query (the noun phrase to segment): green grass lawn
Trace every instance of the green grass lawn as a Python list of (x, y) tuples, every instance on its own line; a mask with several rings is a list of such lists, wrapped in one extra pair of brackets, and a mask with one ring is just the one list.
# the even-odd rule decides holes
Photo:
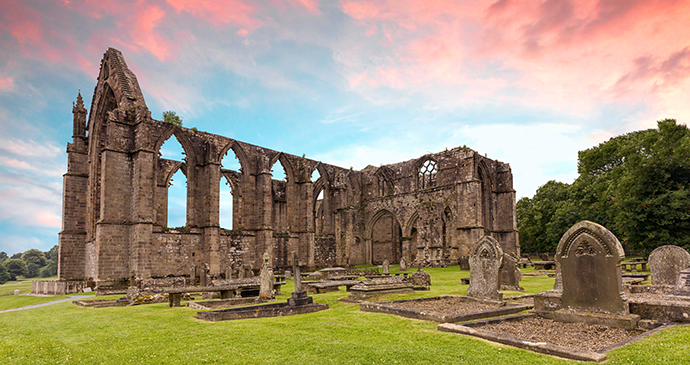
[[(4, 364), (54, 364), (63, 363), (86, 364), (190, 364), (203, 363), (238, 364), (529, 364), (570, 364), (577, 363), (489, 342), (466, 336), (437, 331), (435, 323), (376, 313), (359, 312), (357, 304), (336, 301), (348, 293), (342, 291), (313, 295), (316, 302), (329, 304), (330, 310), (297, 316), (219, 322), (215, 323), (201, 321), (194, 318), (196, 311), (186, 308), (168, 308), (166, 303), (130, 307), (82, 308), (67, 302), (26, 310), (0, 313), (0, 357)], [(689, 362), (690, 344), (690, 327), (678, 326), (608, 354), (608, 364), (676, 364)], [(432, 291), (405, 295), (391, 295), (384, 299), (394, 299), (431, 296), (442, 294), (466, 294), (467, 285), (459, 285), (460, 277), (469, 277), (469, 272), (453, 267), (427, 270), (432, 276)], [(529, 294), (552, 288), (553, 278), (524, 276), (522, 284)], [(284, 302), (294, 287), (291, 279), (278, 299)], [(16, 297), (0, 297), (0, 307), (7, 301)]]

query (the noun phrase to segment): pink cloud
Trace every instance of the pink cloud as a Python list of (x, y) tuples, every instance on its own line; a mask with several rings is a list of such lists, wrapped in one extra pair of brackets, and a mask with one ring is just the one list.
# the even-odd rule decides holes
[(131, 34), (133, 42), (147, 50), (156, 56), (159, 60), (163, 61), (169, 57), (171, 52), (171, 44), (154, 30), (161, 22), (166, 13), (157, 6), (149, 6), (136, 15)]
[(4, 164), (11, 167), (25, 169), (30, 169), (31, 167), (30, 165), (25, 162), (19, 161), (12, 159), (8, 159), (10, 160), (5, 160)]
[(55, 214), (47, 211), (36, 211), (32, 212), (35, 218), (35, 224), (34, 225), (46, 227), (60, 227), (62, 223), (61, 218)]
[(0, 90), (2, 90), (7, 91), (12, 89), (14, 85), (14, 81), (12, 77), (0, 77)]
[(166, 0), (169, 5), (173, 7), (178, 14), (185, 12), (216, 25), (234, 24), (248, 30), (253, 30), (265, 23), (257, 17), (256, 8), (240, 0), (221, 1), (207, 0)]
[[(376, 85), (410, 90), (429, 89), (442, 85), (455, 85), (468, 90), (481, 83), (498, 92), (505, 88), (518, 88), (524, 91), (523, 99), (532, 104), (575, 111), (592, 107), (600, 102), (636, 102), (654, 99), (670, 85), (682, 85), (690, 79), (688, 68), (690, 40), (683, 36), (690, 25), (690, 0), (646, 0), (632, 1), (602, 0), (594, 2), (510, 0), (465, 2), (447, 1), (401, 0), (359, 1), (341, 0), (342, 10), (360, 24), (362, 35), (370, 37), (380, 50), (371, 54), (371, 46), (357, 56), (365, 61), (348, 68), (350, 84), (357, 84), (364, 74), (373, 78)], [(494, 79), (504, 71), (509, 71), (511, 75), (502, 82), (486, 82), (481, 80)], [(381, 70), (397, 70), (397, 79), (392, 83), (391, 73)], [(576, 106), (571, 100), (580, 100)]]

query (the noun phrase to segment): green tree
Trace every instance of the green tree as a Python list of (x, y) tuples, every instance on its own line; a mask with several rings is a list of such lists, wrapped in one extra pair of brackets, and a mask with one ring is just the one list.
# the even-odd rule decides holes
[(58, 249), (59, 249), (58, 245), (54, 245), (49, 251), (44, 252), (46, 259), (52, 261), (56, 263), (58, 260)]
[(0, 264), (9, 258), (6, 252), (2, 251), (1, 253), (0, 251)]
[(44, 277), (42, 278), (53, 276), (57, 274), (57, 264), (51, 260), (49, 260), (47, 265), (40, 269), (39, 272), (39, 276)]
[(178, 127), (182, 127), (183, 125), (182, 119), (180, 116), (176, 115), (176, 112), (172, 111), (164, 111), (163, 114), (163, 120), (168, 123)]
[(6, 268), (5, 269), (4, 265), (0, 264), (0, 284), (2, 284), (6, 283), (9, 279), (9, 273), (8, 275)]
[(32, 264), (39, 268), (45, 266), (47, 262), (44, 252), (36, 249), (30, 249), (22, 254), (21, 260), (27, 263), (27, 265)]
[(13, 281), (17, 279), (18, 276), (25, 276), (28, 274), (28, 270), (27, 266), (25, 262), (19, 259), (8, 259), (2, 264), (6, 269), (9, 276), (9, 280)]
[(14, 259), (20, 259), (23, 253), (21, 252), (19, 252), (14, 254), (9, 258)]
[(649, 252), (659, 246), (672, 244), (690, 249), (690, 149), (690, 131), (686, 126), (677, 124), (674, 119), (658, 121), (658, 128), (634, 132), (612, 138), (608, 141), (578, 153), (578, 177), (571, 185), (550, 181), (538, 189), (534, 197), (521, 199), (517, 205), (517, 216), (522, 252), (554, 251), (560, 238), (570, 226), (580, 220), (589, 220), (603, 225), (613, 232), (624, 245)]

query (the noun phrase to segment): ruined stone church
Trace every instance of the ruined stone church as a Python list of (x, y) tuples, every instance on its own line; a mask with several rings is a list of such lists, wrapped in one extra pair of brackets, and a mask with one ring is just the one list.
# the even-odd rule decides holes
[[(80, 94), (73, 108), (73, 141), (67, 145), (68, 169), (64, 177), (62, 230), (59, 234), (59, 255), (58, 276), (60, 280), (92, 279), (99, 283), (120, 282), (134, 278), (143, 278), (193, 275), (195, 268), (208, 267), (212, 276), (225, 277), (247, 267), (259, 268), (264, 251), (268, 253), (274, 267), (288, 267), (288, 253), (296, 251), (307, 267), (320, 267), (397, 262), (403, 257), (414, 265), (433, 266), (456, 264), (461, 256), (467, 256), (481, 237), (491, 234), (506, 252), (520, 255), (516, 222), (516, 199), (510, 165), (483, 156), (467, 147), (460, 147), (402, 162), (357, 170), (348, 169), (153, 119), (135, 76), (118, 50), (109, 48), (103, 57), (88, 117)], [(182, 227), (168, 227), (168, 190), (171, 178), (179, 170), (186, 176), (186, 224)], [(232, 195), (232, 227), (220, 227), (219, 202), (221, 192)], [(172, 137), (184, 148), (185, 158), (180, 161), (164, 159), (160, 155), (161, 146)], [(241, 167), (237, 170), (226, 169), (220, 164), (226, 154), (234, 155)], [(273, 179), (272, 171), (277, 163), (283, 166), (286, 178), (282, 180)], [(231, 193), (221, 188), (230, 185)]]

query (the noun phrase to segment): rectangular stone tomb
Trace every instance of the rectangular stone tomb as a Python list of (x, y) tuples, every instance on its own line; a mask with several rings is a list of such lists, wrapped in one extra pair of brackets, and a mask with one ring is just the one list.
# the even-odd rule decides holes
[(527, 314), (462, 323), (462, 325), (450, 323), (439, 324), (437, 328), (442, 331), (468, 335), (477, 337), (487, 340), (536, 352), (574, 360), (601, 362), (606, 360), (606, 353), (612, 350), (636, 341), (664, 329), (671, 327), (671, 325), (660, 326), (648, 331), (638, 329), (632, 330), (580, 323), (564, 323), (543, 318), (535, 314)]
[(86, 307), (99, 308), (119, 306), (126, 306), (130, 303), (124, 297), (119, 299), (107, 299), (85, 300), (75, 300), (71, 302), (77, 306)]
[(398, 315), (404, 317), (443, 323), (456, 322), (514, 314), (530, 309), (532, 305), (483, 300), (462, 296), (441, 295), (436, 297), (380, 302), (364, 302), (360, 304), (360, 310), (367, 312), (377, 312)]
[(213, 322), (218, 321), (233, 320), (255, 318), (260, 318), (286, 316), (310, 313), (321, 311), (329, 308), (327, 304), (321, 304), (315, 303), (300, 305), (296, 305), (292, 306), (287, 303), (277, 303), (273, 304), (267, 304), (248, 307), (243, 307), (204, 312), (198, 312), (196, 318)]
[(240, 305), (244, 305), (259, 304), (267, 301), (259, 300), (259, 297), (247, 297), (245, 298), (234, 298), (213, 300), (197, 301), (189, 301), (185, 303), (187, 307), (199, 310), (210, 310), (215, 309), (228, 308)]
[(361, 281), (360, 283), (351, 287), (348, 299), (361, 300), (384, 294), (409, 293), (413, 293), (414, 286), (404, 278), (399, 276), (389, 277), (369, 279)]

